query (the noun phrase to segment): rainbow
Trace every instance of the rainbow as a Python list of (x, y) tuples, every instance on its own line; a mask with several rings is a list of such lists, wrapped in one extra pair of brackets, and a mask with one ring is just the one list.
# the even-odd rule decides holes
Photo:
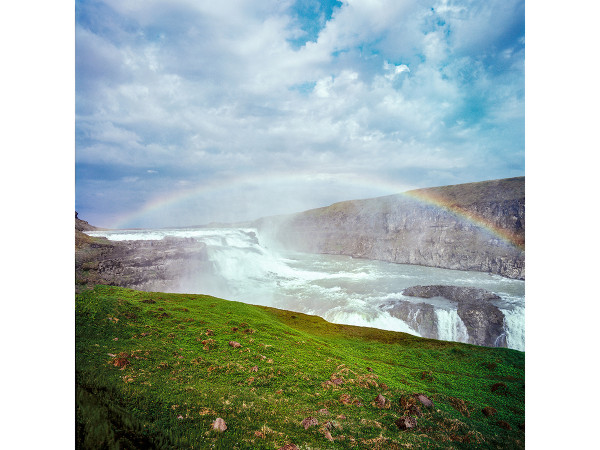
[(423, 203), (435, 206), (464, 219), (478, 227), (485, 229), (501, 240), (518, 249), (525, 250), (524, 236), (518, 234), (504, 228), (500, 228), (482, 216), (474, 212), (455, 204), (445, 197), (429, 189), (422, 189), (406, 192), (402, 194), (407, 196)]
[(110, 228), (117, 229), (123, 229), (133, 222), (167, 209), (175, 205), (184, 203), (207, 194), (217, 194), (229, 190), (244, 189), (252, 186), (279, 185), (289, 183), (333, 182), (344, 185), (355, 187), (363, 187), (370, 192), (379, 191), (381, 195), (390, 195), (405, 191), (401, 194), (425, 204), (435, 206), (464, 219), (478, 227), (485, 229), (501, 240), (518, 249), (524, 250), (524, 237), (503, 228), (498, 227), (482, 216), (459, 206), (453, 203), (443, 196), (429, 189), (421, 189), (406, 191), (411, 187), (400, 183), (385, 181), (380, 178), (363, 175), (359, 178), (354, 174), (316, 174), (312, 172), (295, 172), (275, 176), (262, 174), (222, 179), (186, 189), (180, 190), (155, 197), (137, 210), (119, 217)]
[(184, 203), (207, 194), (216, 194), (231, 190), (239, 190), (254, 186), (277, 185), (296, 183), (330, 182), (353, 187), (363, 187), (371, 192), (378, 191), (373, 196), (397, 193), (412, 188), (409, 185), (386, 181), (380, 178), (363, 175), (358, 177), (354, 174), (316, 174), (312, 172), (297, 172), (283, 173), (274, 176), (270, 174), (256, 174), (239, 177), (224, 178), (197, 186), (168, 193), (155, 197), (136, 210), (117, 217), (108, 227), (114, 229), (123, 229), (131, 226), (133, 222), (143, 220), (144, 218), (173, 206)]

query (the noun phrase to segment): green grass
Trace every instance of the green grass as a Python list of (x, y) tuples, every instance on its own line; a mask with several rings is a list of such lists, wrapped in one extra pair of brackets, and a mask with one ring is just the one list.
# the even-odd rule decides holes
[[(488, 348), (419, 338), (405, 334), (329, 323), (318, 317), (198, 295), (150, 293), (114, 287), (99, 286), (76, 295), (76, 437), (78, 448), (168, 448), (277, 449), (290, 442), (301, 448), (524, 448), (524, 353), (508, 349)], [(416, 428), (401, 432), (395, 423), (399, 417), (412, 414), (418, 419)], [(425, 408), (412, 395), (422, 392), (434, 402), (434, 408)], [(221, 433), (210, 429), (217, 416), (225, 419), (228, 429)], [(308, 417), (316, 418), (319, 424), (306, 429), (300, 423)], [(373, 402), (379, 393), (390, 401), (381, 409)], [(482, 411), (487, 406), (497, 412), (488, 418)], [(229, 346), (229, 340), (241, 343), (240, 349)]]

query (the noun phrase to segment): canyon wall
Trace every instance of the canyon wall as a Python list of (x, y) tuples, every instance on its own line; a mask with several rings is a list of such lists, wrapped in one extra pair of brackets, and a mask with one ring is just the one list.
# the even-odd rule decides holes
[(400, 194), (370, 199), (347, 201), (295, 214), (260, 219), (254, 224), (261, 233), (292, 249), (305, 252), (348, 255), (354, 257), (452, 269), (482, 271), (517, 279), (525, 279), (525, 177), (505, 179), (415, 190)]
[(183, 238), (167, 237), (161, 240), (111, 241), (103, 237), (91, 237), (83, 232), (98, 229), (76, 217), (75, 232), (75, 281), (76, 293), (99, 284), (112, 285), (147, 291), (174, 292), (185, 292), (187, 288), (186, 283), (212, 268), (206, 253), (206, 245), (191, 238)]

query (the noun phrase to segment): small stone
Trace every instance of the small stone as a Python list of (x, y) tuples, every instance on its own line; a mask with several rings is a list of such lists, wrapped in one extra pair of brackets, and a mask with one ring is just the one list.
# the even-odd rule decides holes
[(375, 403), (378, 408), (383, 408), (386, 406), (387, 400), (383, 395), (379, 394), (375, 399)]
[(238, 342), (234, 341), (229, 341), (228, 345), (234, 348), (240, 348), (241, 346), (242, 345)]
[(317, 426), (318, 424), (318, 420), (312, 417), (307, 417), (309, 418), (305, 418), (301, 423), (301, 424), (305, 429), (306, 431), (309, 427), (313, 426)]
[(402, 430), (406, 430), (408, 429), (415, 428), (417, 423), (416, 419), (414, 417), (406, 416), (401, 416), (395, 423), (401, 431)]
[(332, 436), (328, 430), (325, 430), (324, 433), (325, 438), (329, 440), (329, 441), (333, 441), (334, 440)]
[(112, 364), (116, 367), (122, 368), (122, 369), (128, 366), (130, 363), (128, 359), (121, 357), (119, 358), (115, 358), (112, 362)]
[(220, 432), (223, 432), (228, 429), (227, 428), (226, 422), (221, 418), (217, 418), (214, 422), (212, 426), (212, 429)]
[(486, 407), (482, 409), (483, 414), (487, 417), (489, 417), (495, 415), (497, 412), (495, 408), (490, 407)]
[(428, 397), (422, 394), (418, 394), (414, 397), (426, 407), (433, 407), (434, 404), (433, 403)]
[(328, 415), (331, 413), (326, 409), (320, 409), (318, 412), (319, 414), (324, 415)]
[(278, 450), (299, 450), (299, 449), (296, 445), (291, 443), (288, 443), (284, 445), (285, 446), (279, 448)]

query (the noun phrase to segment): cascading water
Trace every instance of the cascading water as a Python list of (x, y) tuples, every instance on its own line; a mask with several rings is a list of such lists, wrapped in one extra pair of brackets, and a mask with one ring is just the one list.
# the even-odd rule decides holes
[(447, 310), (439, 307), (435, 312), (437, 318), (438, 332), (438, 339), (442, 340), (462, 342), (467, 342), (469, 337), (468, 335), (468, 331), (462, 320), (459, 316), (457, 310)]
[(522, 306), (514, 306), (514, 309), (501, 309), (504, 315), (505, 321), (505, 328), (507, 347), (522, 351), (525, 351), (525, 308)]
[[(500, 295), (501, 300), (492, 302), (503, 312), (506, 346), (523, 351), (525, 346), (524, 323), (524, 282), (478, 272), (470, 272), (397, 264), (333, 255), (319, 255), (290, 252), (265, 244), (256, 229), (248, 228), (190, 228), (184, 229), (92, 231), (87, 234), (115, 240), (160, 239), (166, 236), (191, 237), (207, 244), (207, 254), (213, 268), (211, 273), (194, 274), (172, 287), (171, 292), (201, 293), (243, 302), (263, 305), (321, 316), (331, 322), (373, 327), (418, 335), (427, 312), (421, 310), (423, 302), (432, 305), (437, 325), (437, 339), (468, 342), (467, 328), (457, 313), (456, 306), (443, 299), (416, 299), (403, 296), (401, 290), (414, 285), (449, 285), (482, 288)], [(383, 305), (398, 301), (410, 303), (412, 308), (404, 320), (390, 314)]]

